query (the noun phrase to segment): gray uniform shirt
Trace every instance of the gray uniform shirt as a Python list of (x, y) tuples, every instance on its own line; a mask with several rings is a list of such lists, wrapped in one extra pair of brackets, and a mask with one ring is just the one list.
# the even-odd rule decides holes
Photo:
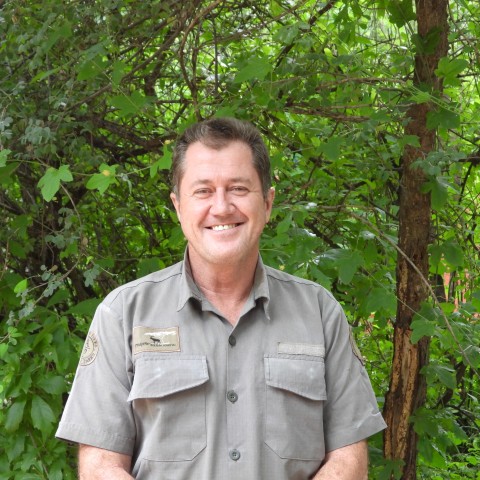
[(205, 298), (193, 282), (187, 260), (116, 289), (99, 306), (92, 323), (68, 401), (57, 432), (57, 437), (133, 456), (132, 473), (137, 480), (244, 479), (307, 480), (318, 470), (326, 452), (364, 439), (385, 427), (365, 369), (353, 348), (348, 324), (339, 303), (322, 286), (265, 266), (259, 259), (252, 291), (236, 326), (232, 327)]

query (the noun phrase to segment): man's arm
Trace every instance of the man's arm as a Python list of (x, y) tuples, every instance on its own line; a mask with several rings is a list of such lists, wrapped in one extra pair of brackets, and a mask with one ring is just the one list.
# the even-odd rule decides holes
[(87, 445), (79, 445), (79, 480), (133, 480), (133, 477), (129, 474), (131, 466), (131, 456), (118, 453)]
[(362, 441), (331, 451), (326, 454), (323, 465), (312, 480), (368, 480), (368, 459), (367, 440)]

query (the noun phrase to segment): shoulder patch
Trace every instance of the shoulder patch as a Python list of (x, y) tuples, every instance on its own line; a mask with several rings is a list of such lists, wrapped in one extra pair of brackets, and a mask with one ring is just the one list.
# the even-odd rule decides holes
[(97, 337), (94, 332), (89, 332), (84, 345), (79, 364), (82, 366), (90, 365), (95, 359), (98, 353), (99, 349), (99, 342)]

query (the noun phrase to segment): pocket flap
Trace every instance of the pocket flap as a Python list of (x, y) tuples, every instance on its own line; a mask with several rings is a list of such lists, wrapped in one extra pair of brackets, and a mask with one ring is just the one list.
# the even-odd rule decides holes
[(295, 359), (282, 357), (266, 356), (264, 358), (266, 382), (269, 386), (289, 391), (306, 398), (313, 400), (327, 400), (324, 373), (324, 363), (323, 359), (314, 360), (306, 359)]
[(201, 355), (162, 355), (156, 354), (153, 356), (147, 356), (138, 358), (135, 364), (135, 372), (133, 384), (128, 399), (130, 401), (141, 398), (160, 398), (204, 384), (209, 378), (206, 357)]

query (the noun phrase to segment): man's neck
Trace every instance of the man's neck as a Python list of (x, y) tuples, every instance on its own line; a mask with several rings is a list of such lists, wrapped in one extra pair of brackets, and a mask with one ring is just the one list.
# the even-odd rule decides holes
[(189, 255), (191, 271), (194, 281), (199, 288), (212, 305), (219, 310), (232, 325), (236, 324), (243, 307), (249, 296), (253, 285), (258, 258), (252, 257), (241, 262), (215, 265), (210, 264), (206, 265), (201, 262), (193, 255)]

